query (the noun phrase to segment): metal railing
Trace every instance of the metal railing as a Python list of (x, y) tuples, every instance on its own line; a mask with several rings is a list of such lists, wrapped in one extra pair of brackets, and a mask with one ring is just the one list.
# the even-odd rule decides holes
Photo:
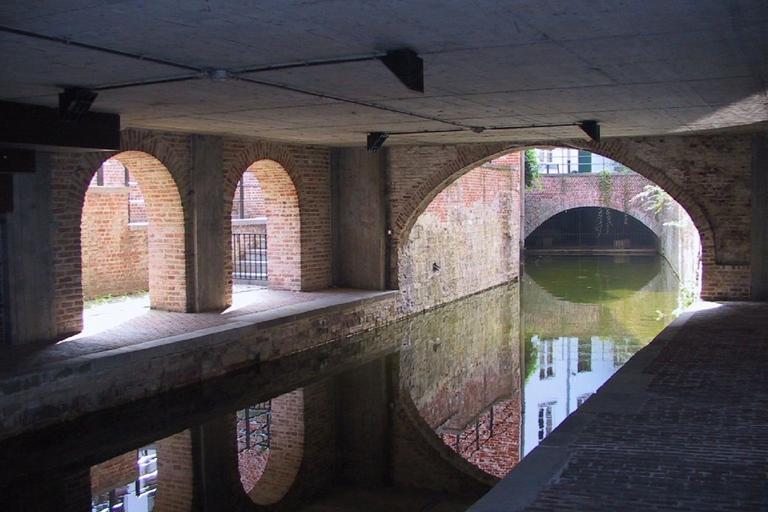
[(473, 425), (468, 425), (462, 432), (440, 432), (441, 437), (444, 443), (449, 446), (458, 454), (467, 457), (479, 450), (493, 438), (507, 432), (512, 419), (517, 413), (511, 400), (493, 405), (476, 419)]
[(257, 448), (264, 450), (269, 449), (270, 445), (271, 409), (271, 400), (241, 410), (237, 412), (237, 433), (238, 453)]
[(238, 233), (232, 233), (232, 240), (233, 270), (233, 281), (243, 284), (264, 284), (267, 280), (267, 239), (266, 234)]

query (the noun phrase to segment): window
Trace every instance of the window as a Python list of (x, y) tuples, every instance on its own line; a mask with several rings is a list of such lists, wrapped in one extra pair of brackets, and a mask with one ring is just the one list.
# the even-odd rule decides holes
[(542, 441), (546, 436), (550, 434), (553, 428), (553, 408), (556, 402), (549, 402), (547, 403), (539, 404), (538, 409), (538, 440)]
[(578, 361), (577, 370), (579, 373), (592, 371), (592, 343), (591, 339), (580, 339), (578, 341)]
[(541, 340), (539, 348), (539, 375), (540, 381), (554, 377), (554, 340)]

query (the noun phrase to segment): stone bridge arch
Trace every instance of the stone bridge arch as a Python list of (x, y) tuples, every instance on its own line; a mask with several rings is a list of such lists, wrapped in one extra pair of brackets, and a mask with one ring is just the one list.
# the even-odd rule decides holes
[(560, 213), (578, 208), (591, 207), (605, 207), (632, 216), (660, 237), (663, 224), (660, 218), (638, 201), (633, 199), (638, 193), (643, 192), (645, 185), (652, 185), (652, 182), (637, 174), (612, 174), (612, 192), (608, 201), (604, 200), (601, 194), (598, 174), (579, 174), (542, 176), (541, 181), (541, 188), (526, 192), (523, 238), (525, 239), (547, 220)]

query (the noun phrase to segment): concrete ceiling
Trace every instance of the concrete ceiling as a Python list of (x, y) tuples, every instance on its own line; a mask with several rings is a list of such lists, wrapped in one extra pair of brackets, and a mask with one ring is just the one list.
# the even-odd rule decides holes
[[(449, 143), (584, 137), (575, 124), (583, 120), (599, 121), (603, 137), (676, 133), (737, 127), (768, 121), (768, 0), (615, 0), (609, 3), (592, 0), (485, 1), (441, 0), (6, 0), (0, 4), (0, 100), (56, 107), (63, 86), (99, 89), (92, 111), (120, 114), (123, 127), (245, 136), (324, 145), (364, 145), (367, 132), (390, 132), (388, 143)], [(413, 49), (424, 61), (424, 93), (408, 90), (376, 57), (399, 48)], [(371, 56), (363, 61), (241, 73), (244, 69)], [(225, 82), (210, 79), (210, 70), (226, 70), (230, 76)], [(174, 83), (146, 84), (176, 78)]]

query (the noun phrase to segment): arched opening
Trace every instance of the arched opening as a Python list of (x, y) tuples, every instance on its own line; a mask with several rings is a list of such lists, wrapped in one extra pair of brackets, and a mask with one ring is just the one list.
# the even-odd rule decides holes
[(628, 254), (655, 250), (668, 262), (683, 285), (696, 298), (701, 290), (701, 266), (702, 256), (701, 237), (693, 221), (684, 208), (658, 185), (623, 164), (586, 150), (564, 147), (530, 148), (525, 151), (526, 185), (523, 235), (525, 253), (556, 252), (576, 254), (583, 253), (608, 252)]
[[(175, 182), (165, 166), (153, 156), (139, 151), (128, 151), (119, 154), (106, 161), (94, 175), (95, 185), (89, 188), (82, 217), (81, 228), (84, 291), (88, 295), (103, 295), (129, 293), (148, 289), (151, 308), (181, 312), (186, 311), (186, 259), (183, 212), (180, 196)], [(116, 182), (122, 181), (122, 187), (109, 187), (113, 193), (99, 193), (99, 182), (104, 183), (106, 179)], [(100, 195), (101, 201), (88, 201)], [(97, 288), (93, 282), (101, 283)]]
[(639, 253), (646, 252), (658, 252), (660, 245), (659, 237), (640, 221), (630, 215), (610, 208), (594, 207), (580, 207), (561, 212), (548, 219), (531, 233), (525, 240), (525, 249), (528, 254), (538, 251), (566, 253), (571, 252), (608, 252), (615, 251)]
[(147, 212), (143, 194), (135, 179), (128, 169), (116, 159), (109, 159), (102, 164), (93, 177), (86, 193), (81, 222), (82, 283), (84, 300), (88, 301), (99, 298), (134, 294), (148, 291)]
[[(235, 191), (232, 228), (233, 270), (253, 262), (253, 269), (241, 274), (243, 282), (253, 277), (253, 282), (264, 282), (264, 276), (269, 289), (299, 291), (301, 287), (301, 270), (300, 215), (297, 191), (284, 167), (274, 160), (263, 159), (256, 162), (246, 169)], [(236, 207), (238, 212), (253, 217), (249, 222), (240, 222), (234, 214)], [(233, 283), (242, 280), (233, 273)], [(250, 204), (244, 203), (250, 193)]]
[(191, 507), (193, 495), (193, 476), (191, 432), (186, 430), (91, 467), (91, 512), (102, 512), (123, 511), (130, 512), (168, 512), (180, 510), (187, 510)]
[(270, 505), (278, 502), (286, 495), (294, 482), (303, 458), (304, 448), (304, 407), (303, 390), (299, 389), (260, 404), (238, 411), (236, 418), (236, 431), (238, 451), (238, 465), (242, 486), (254, 503), (261, 505)]

